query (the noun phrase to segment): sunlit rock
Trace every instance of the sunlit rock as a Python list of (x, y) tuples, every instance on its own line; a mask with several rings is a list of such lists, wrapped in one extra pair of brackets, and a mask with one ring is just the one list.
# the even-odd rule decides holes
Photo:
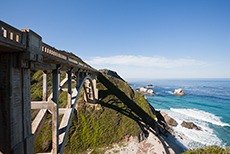
[(179, 89), (175, 89), (175, 92), (174, 90), (173, 94), (178, 95), (187, 95), (187, 93), (184, 93), (180, 87)]

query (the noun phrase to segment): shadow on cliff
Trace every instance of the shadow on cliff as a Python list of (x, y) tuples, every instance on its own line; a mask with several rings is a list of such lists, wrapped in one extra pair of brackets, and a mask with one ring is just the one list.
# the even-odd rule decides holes
[[(108, 89), (106, 90), (101, 90), (100, 93), (103, 100), (103, 96), (105, 97), (110, 94), (115, 95), (119, 100), (120, 98), (121, 102), (119, 102), (113, 99), (111, 104), (105, 103), (103, 101), (99, 101), (99, 105), (100, 103), (101, 105), (115, 110), (131, 118), (137, 122), (139, 124), (144, 123), (148, 126), (152, 128), (154, 131), (155, 127), (155, 122), (153, 118), (140, 107), (123, 92), (107, 79), (104, 75), (100, 73), (98, 76), (98, 80)], [(113, 104), (121, 103), (122, 102), (127, 106), (119, 107)]]
[[(115, 95), (119, 100), (120, 98), (121, 102), (115, 99), (111, 99), (107, 102), (113, 102), (111, 103), (106, 103), (102, 101), (97, 102), (103, 106), (110, 108), (119, 112), (123, 114), (137, 122), (145, 134), (148, 134), (147, 130), (155, 134), (162, 143), (167, 154), (170, 154), (169, 148), (171, 147), (176, 153), (180, 153), (185, 151), (178, 145), (170, 141), (164, 137), (158, 134), (158, 132), (157, 131), (157, 135), (155, 129), (156, 131), (157, 124), (153, 118), (140, 107), (132, 100), (122, 91), (105, 77), (102, 73), (100, 73), (97, 78), (107, 89), (108, 90), (100, 90), (100, 97), (102, 100), (109, 95)], [(123, 106), (119, 107), (118, 105), (119, 103), (123, 103), (127, 106)], [(156, 113), (153, 107), (151, 107), (152, 112), (156, 115)]]

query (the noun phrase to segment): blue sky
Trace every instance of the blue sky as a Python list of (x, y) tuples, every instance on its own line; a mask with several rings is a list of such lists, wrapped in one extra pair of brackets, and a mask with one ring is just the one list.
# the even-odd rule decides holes
[(97, 69), (107, 68), (117, 71), (123, 78), (128, 79), (134, 78), (138, 79), (145, 78), (230, 78), (230, 0), (177, 0), (173, 1), (165, 0), (83, 0), (68, 1), (40, 0), (21, 1), (1, 0), (1, 20), (19, 29), (30, 28), (41, 36), (44, 42), (58, 49), (72, 52)]

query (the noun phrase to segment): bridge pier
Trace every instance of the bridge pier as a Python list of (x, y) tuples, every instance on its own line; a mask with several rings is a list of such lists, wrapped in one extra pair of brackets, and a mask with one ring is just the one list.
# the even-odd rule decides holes
[(59, 90), (60, 78), (60, 74), (58, 69), (54, 69), (56, 70), (53, 70), (52, 75), (53, 73), (53, 92), (52, 105), (53, 103), (52, 112), (52, 146), (53, 154), (57, 154), (58, 153), (59, 143), (59, 131), (58, 133), (59, 127), (58, 125), (59, 121), (59, 92), (58, 88)]
[(67, 74), (68, 76), (67, 75), (68, 79), (68, 95), (67, 98), (68, 96), (67, 100), (68, 98), (67, 103), (67, 107), (70, 108), (71, 108), (72, 98), (72, 67), (71, 70), (69, 70)]
[(83, 86), (84, 90), (84, 101), (90, 103), (88, 102), (92, 103), (92, 102), (90, 98), (91, 98), (90, 95), (91, 91), (90, 82), (87, 80), (86, 80)]
[(31, 102), (30, 95), (30, 69), (21, 67), (15, 63), (21, 55), (18, 53), (6, 53), (0, 53), (0, 101), (0, 134), (1, 138), (0, 143), (0, 153), (25, 154), (29, 154), (34, 153), (34, 140), (33, 135), (31, 131), (31, 107), (30, 100)]
[[(83, 86), (84, 90), (84, 98), (85, 102), (92, 103), (96, 103), (96, 102), (98, 98), (98, 89), (96, 87), (96, 78), (92, 78), (92, 81), (86, 80)], [(94, 77), (93, 75), (92, 77)]]
[(48, 87), (47, 80), (48, 80), (47, 71), (43, 71), (43, 101), (47, 101), (47, 93), (48, 91), (47, 92)]
[(93, 90), (95, 94), (95, 99), (98, 100), (98, 89), (95, 87), (97, 87), (96, 84), (96, 78), (97, 78), (94, 74), (92, 80), (93, 87), (94, 89)]

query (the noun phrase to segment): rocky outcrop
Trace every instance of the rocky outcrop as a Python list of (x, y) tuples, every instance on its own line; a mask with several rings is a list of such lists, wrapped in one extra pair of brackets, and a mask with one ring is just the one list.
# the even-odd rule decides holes
[(176, 119), (175, 121), (172, 117), (168, 116), (169, 115), (165, 112), (161, 110), (160, 113), (163, 117), (166, 123), (171, 126), (177, 126), (177, 124)]
[[(169, 116), (163, 111), (155, 111), (157, 119), (158, 129), (158, 130), (161, 134), (166, 135), (167, 131), (168, 132), (173, 135), (175, 134), (172, 128), (168, 123), (175, 125), (175, 123), (170, 121), (172, 121), (174, 120), (175, 122), (175, 120), (172, 118), (171, 117), (169, 118)], [(173, 119), (173, 120), (170, 120), (169, 121), (170, 118)], [(168, 124), (166, 121), (167, 118)], [(163, 112), (163, 116), (162, 114)], [(166, 120), (165, 118), (166, 116)], [(176, 123), (177, 125), (177, 122)]]
[(153, 95), (154, 93), (155, 92), (151, 89), (148, 89), (147, 92), (148, 94)]
[(147, 87), (153, 87), (153, 85), (152, 84), (148, 84)]
[(142, 86), (143, 87), (138, 87), (135, 89), (139, 89), (140, 93), (147, 93), (147, 89), (148, 90), (146, 87)]
[(139, 89), (141, 93), (146, 93), (147, 92), (147, 88), (143, 87), (139, 87), (141, 88)]
[(193, 129), (201, 131), (203, 129), (192, 122), (188, 122), (184, 121), (181, 123), (181, 127), (182, 126), (189, 129)]
[(135, 89), (139, 89), (140, 93), (146, 93), (152, 95), (154, 94), (154, 91), (151, 89), (147, 89), (146, 87), (142, 86), (143, 87), (138, 87)]
[(121, 80), (125, 82), (125, 80), (118, 75), (117, 72), (110, 70), (106, 69), (103, 69), (99, 70), (100, 72), (106, 75), (108, 75)]
[(174, 90), (173, 94), (178, 95), (187, 95), (187, 93), (184, 93), (180, 87), (179, 89), (175, 89), (175, 92)]

